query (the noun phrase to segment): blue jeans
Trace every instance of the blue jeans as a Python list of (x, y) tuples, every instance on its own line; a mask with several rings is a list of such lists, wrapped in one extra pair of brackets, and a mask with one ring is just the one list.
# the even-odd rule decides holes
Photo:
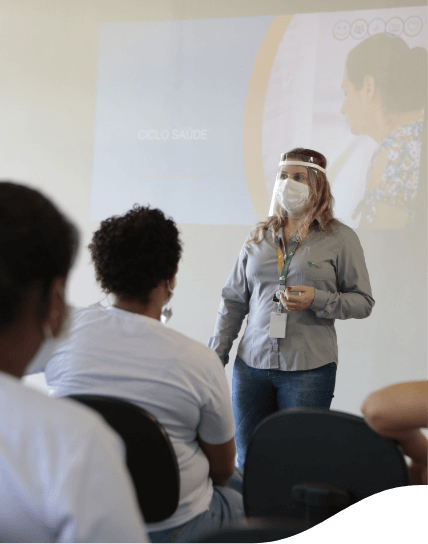
[(251, 368), (237, 355), (234, 365), (232, 388), (232, 398), (234, 414), (236, 425), (236, 441), (238, 456), (238, 467), (243, 470), (249, 440), (256, 426), (266, 417), (279, 410), (300, 407), (321, 407), (330, 408), (335, 386), (337, 365), (333, 362), (312, 370), (296, 371), (271, 370)]
[(239, 470), (236, 470), (227, 486), (214, 486), (214, 490), (212, 499), (208, 509), (186, 523), (177, 527), (148, 533), (152, 543), (163, 542), (182, 542), (186, 543), (193, 542), (206, 533), (227, 526), (231, 520), (236, 520), (245, 518), (242, 494), (242, 485), (243, 481), (242, 474)]

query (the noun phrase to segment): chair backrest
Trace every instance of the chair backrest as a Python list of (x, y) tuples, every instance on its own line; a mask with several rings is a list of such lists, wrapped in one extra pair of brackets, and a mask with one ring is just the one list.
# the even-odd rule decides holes
[(92, 395), (71, 395), (69, 397), (97, 411), (105, 420), (123, 438), (127, 452), (127, 465), (133, 481), (141, 510), (147, 524), (162, 521), (170, 517), (176, 510), (179, 502), (180, 486), (180, 474), (176, 455), (170, 440), (164, 428), (152, 414), (140, 407), (125, 400), (113, 397)]
[(395, 442), (379, 435), (366, 424), (363, 418), (341, 412), (318, 408), (297, 408), (278, 412), (268, 417), (257, 426), (250, 440), (245, 465), (243, 488), (244, 505), (246, 516), (274, 516), (297, 520), (307, 519), (308, 527), (313, 525), (351, 504), (381, 491), (396, 487), (410, 485), (410, 476), (403, 454)]
[(203, 543), (256, 543), (280, 541), (284, 539), (295, 535), (305, 530), (307, 526), (302, 523), (272, 518), (247, 518), (246, 520), (232, 521), (226, 527), (210, 531), (202, 535), (196, 542)]

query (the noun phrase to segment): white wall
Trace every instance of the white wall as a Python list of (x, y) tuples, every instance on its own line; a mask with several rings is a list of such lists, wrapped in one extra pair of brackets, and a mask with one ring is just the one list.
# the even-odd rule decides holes
[[(423, 4), (419, 1), (357, 0), (304, 1), (268, 0), (219, 0), (215, 2), (195, 0), (120, 1), (38, 0), (2, 0), (0, 6), (0, 178), (26, 182), (41, 189), (54, 199), (80, 227), (82, 238), (80, 254), (69, 283), (68, 298), (73, 305), (88, 305), (104, 297), (95, 282), (87, 246), (98, 223), (90, 220), (90, 204), (94, 138), (99, 28), (101, 22), (111, 22), (274, 14), (321, 10), (328, 11)], [(419, 232), (417, 237), (394, 239), (394, 233), (383, 236), (361, 230), (359, 234), (364, 248), (377, 304), (371, 317), (362, 321), (337, 322), (340, 361), (333, 408), (358, 414), (363, 399), (370, 391), (394, 382), (426, 378), (426, 297), (425, 274), (416, 275), (400, 259), (400, 255), (420, 254), (422, 263), (426, 263), (426, 232)], [(204, 344), (212, 333), (222, 288), (251, 225), (241, 227), (182, 225), (181, 229), (184, 249), (173, 306), (174, 316), (169, 325)], [(396, 287), (384, 289), (391, 279)], [(30, 379), (33, 384), (42, 383), (38, 377)], [(237, 348), (236, 343), (230, 357), (232, 362)], [(232, 364), (228, 364), (227, 373), (231, 377)], [(409, 285), (409, 277), (417, 283)]]

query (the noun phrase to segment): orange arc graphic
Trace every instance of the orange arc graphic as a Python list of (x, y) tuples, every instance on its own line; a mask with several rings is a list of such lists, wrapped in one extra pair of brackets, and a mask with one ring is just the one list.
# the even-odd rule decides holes
[(269, 80), (274, 61), (280, 44), (287, 29), (294, 15), (282, 15), (275, 18), (267, 33), (257, 56), (250, 81), (245, 108), (243, 139), (244, 162), (248, 187), (250, 195), (258, 220), (262, 222), (266, 219), (270, 203), (264, 171), (263, 158), (263, 144), (262, 140), (264, 109)]

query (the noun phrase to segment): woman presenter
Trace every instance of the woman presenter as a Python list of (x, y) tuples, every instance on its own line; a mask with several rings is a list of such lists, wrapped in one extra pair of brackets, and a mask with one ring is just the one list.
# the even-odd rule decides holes
[(268, 219), (258, 224), (248, 237), (223, 290), (214, 333), (208, 345), (215, 350), (224, 364), (228, 363), (228, 355), (244, 319), (248, 315), (245, 333), (239, 345), (234, 367), (232, 393), (239, 467), (243, 470), (248, 442), (256, 426), (269, 415), (278, 410), (299, 407), (330, 407), (334, 392), (338, 354), (334, 319), (364, 318), (369, 316), (374, 304), (362, 247), (354, 231), (334, 218), (332, 211), (333, 200), (326, 174), (326, 159), (321, 153), (299, 147), (281, 156)]

